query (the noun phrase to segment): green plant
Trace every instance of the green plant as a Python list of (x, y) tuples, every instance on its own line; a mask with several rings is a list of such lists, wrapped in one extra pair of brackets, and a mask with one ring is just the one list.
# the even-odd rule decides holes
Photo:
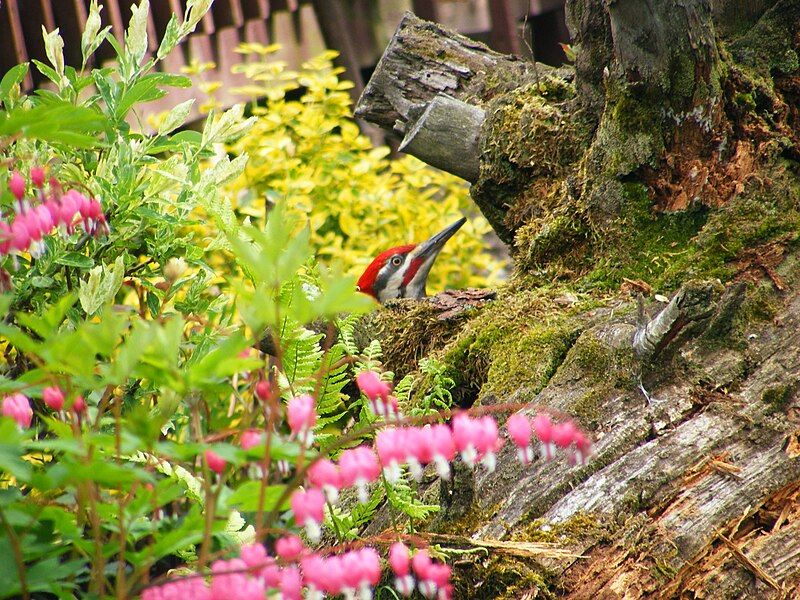
[(310, 228), (310, 239), (319, 260), (326, 264), (336, 263), (346, 273), (357, 277), (378, 253), (395, 245), (422, 241), (465, 214), (471, 218), (458, 235), (457, 242), (446, 246), (430, 277), (430, 288), (482, 286), (496, 282), (500, 264), (487, 251), (485, 239), (491, 228), (470, 201), (466, 184), (458, 178), (429, 167), (409, 155), (391, 161), (389, 147), (375, 147), (351, 119), (350, 82), (339, 80), (341, 70), (331, 64), (335, 53), (329, 51), (303, 64), (295, 73), (269, 57), (275, 48), (246, 43), (239, 49), (249, 60), (233, 68), (246, 76), (250, 83), (237, 91), (251, 99), (251, 109), (257, 120), (244, 136), (229, 146), (230, 153), (251, 157), (244, 172), (227, 187), (239, 213), (259, 222), (272, 204), (281, 201)]

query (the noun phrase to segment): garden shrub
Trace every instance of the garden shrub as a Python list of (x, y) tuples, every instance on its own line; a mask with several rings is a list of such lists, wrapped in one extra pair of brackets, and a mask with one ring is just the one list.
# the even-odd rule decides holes
[(467, 184), (458, 178), (428, 166), (408, 154), (392, 161), (388, 146), (375, 146), (351, 118), (352, 104), (348, 91), (353, 84), (338, 78), (343, 70), (331, 64), (336, 52), (328, 52), (304, 63), (298, 71), (291, 71), (270, 56), (276, 47), (247, 43), (238, 49), (246, 58), (233, 69), (247, 76), (249, 84), (237, 90), (250, 100), (255, 122), (228, 150), (235, 156), (245, 154), (250, 158), (243, 173), (227, 187), (240, 214), (260, 222), (270, 205), (281, 201), (311, 229), (311, 243), (318, 259), (325, 264), (337, 263), (345, 273), (358, 276), (375, 256), (389, 247), (422, 241), (466, 214), (470, 219), (454, 240), (444, 248), (429, 277), (431, 290), (496, 284), (501, 265), (490, 253), (486, 241), (491, 228), (470, 201)]
[[(134, 6), (123, 46), (100, 27), (100, 6), (93, 1), (82, 41), (83, 69), (65, 66), (58, 31), (44, 34), (49, 63), (34, 66), (53, 82), (52, 88), (24, 96), (18, 89), (29, 65), (19, 65), (0, 80), (0, 265), (3, 289), (0, 304), (0, 597), (230, 598), (299, 597), (303, 586), (312, 598), (326, 592), (368, 597), (379, 582), (384, 552), (350, 545), (384, 502), (400, 519), (389, 561), (401, 594), (416, 586), (427, 597), (450, 597), (449, 570), (441, 548), (418, 549), (412, 558), (400, 541), (438, 507), (421, 502), (413, 480), (429, 462), (445, 477), (454, 458), (491, 467), (501, 439), (493, 416), (450, 415), (448, 377), (434, 376), (429, 401), (418, 416), (401, 417), (391, 394), (391, 374), (382, 372), (380, 343), (360, 350), (352, 340), (357, 316), (376, 307), (371, 299), (355, 292), (355, 277), (315, 263), (343, 251), (342, 269), (357, 270), (359, 247), (346, 219), (360, 210), (376, 232), (408, 220), (416, 192), (429, 199), (424, 221), (455, 212), (455, 195), (433, 202), (434, 184), (454, 185), (408, 160), (392, 166), (342, 119), (341, 85), (324, 57), (295, 80), (307, 88), (305, 101), (287, 101), (284, 91), (273, 93), (269, 110), (246, 119), (243, 106), (211, 114), (198, 132), (182, 129), (191, 103), (179, 104), (160, 120), (153, 136), (134, 130), (140, 104), (165, 95), (168, 87), (190, 85), (187, 77), (155, 72), (154, 67), (202, 18), (211, 0), (188, 0), (184, 19), (172, 18), (154, 58), (146, 58), (148, 0)], [(517, 416), (510, 432), (524, 462), (531, 461), (534, 431), (549, 458), (557, 446), (581, 463), (588, 453), (588, 440), (571, 424)], [(291, 161), (286, 147), (270, 158), (270, 166), (243, 151), (262, 152), (252, 131), (305, 109), (322, 112), (309, 137), (290, 119), (265, 146), (292, 139), (302, 151)], [(236, 209), (219, 188), (227, 183), (239, 195), (246, 180), (271, 201), (256, 228), (239, 222), (250, 206), (239, 196)], [(337, 208), (343, 190), (326, 197), (318, 188), (334, 188), (338, 179), (359, 179), (364, 198)], [(403, 217), (368, 210), (367, 194), (389, 207), (391, 191), (402, 198)], [(101, 42), (117, 51), (117, 66), (86, 68)], [(357, 487), (361, 503), (335, 505), (332, 492)], [(335, 341), (307, 326), (321, 320), (339, 329)], [(309, 541), (324, 533), (324, 544), (314, 549), (295, 535), (305, 528)], [(272, 355), (254, 350), (263, 336), (272, 337)], [(282, 161), (294, 166), (281, 178), (275, 175)], [(217, 150), (225, 145), (238, 151), (233, 159)], [(510, 412), (521, 407), (496, 405), (492, 412)], [(466, 237), (473, 256), (477, 255), (477, 238)], [(355, 378), (362, 393), (346, 389)], [(334, 543), (344, 544), (342, 553), (330, 553)], [(326, 149), (316, 157), (308, 145)], [(408, 380), (394, 394), (408, 393)]]

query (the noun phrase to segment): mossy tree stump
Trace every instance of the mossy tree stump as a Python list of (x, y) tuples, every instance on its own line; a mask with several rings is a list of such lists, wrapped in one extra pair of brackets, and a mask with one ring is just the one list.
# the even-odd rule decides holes
[[(477, 149), (480, 171), (471, 188), (474, 200), (515, 254), (514, 278), (496, 297), (430, 337), (409, 335), (403, 315), (390, 307), (373, 318), (391, 322), (400, 345), (387, 342), (387, 367), (414, 368), (408, 357), (433, 357), (445, 365), (461, 405), (524, 403), (574, 417), (594, 433), (597, 453), (586, 467), (538, 460), (523, 469), (507, 443), (495, 473), (458, 471), (455, 481), (442, 491), (442, 514), (425, 526), (482, 548), (510, 541), (505, 553), (457, 561), (458, 597), (513, 598), (544, 597), (675, 598), (694, 594), (708, 598), (780, 598), (798, 594), (800, 571), (800, 145), (800, 0), (652, 2), (567, 0), (567, 14), (577, 59), (571, 68), (549, 69), (500, 55), (474, 42), (409, 15), (404, 19), (359, 104), (359, 115), (405, 135), (437, 94), (444, 93), (484, 112)], [(555, 555), (532, 560), (514, 553), (521, 542), (554, 542), (583, 558)], [(634, 295), (647, 297), (640, 316)], [(425, 396), (424, 378), (414, 393)]]

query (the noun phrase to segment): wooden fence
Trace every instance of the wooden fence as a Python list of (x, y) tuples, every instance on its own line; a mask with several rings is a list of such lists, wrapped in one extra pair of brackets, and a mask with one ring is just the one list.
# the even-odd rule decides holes
[[(340, 64), (346, 68), (346, 76), (357, 84), (352, 94), (358, 95), (404, 10), (410, 9), (423, 18), (440, 22), (487, 43), (499, 51), (526, 55), (531, 44), (531, 37), (525, 38), (524, 24), (529, 25), (537, 58), (553, 64), (564, 58), (558, 43), (568, 41), (561, 0), (215, 0), (211, 9), (188, 40), (165, 59), (162, 68), (176, 73), (193, 61), (216, 64), (214, 68), (202, 74), (204, 79), (223, 83), (216, 97), (225, 105), (236, 100), (230, 89), (245, 82), (230, 67), (243, 59), (233, 51), (240, 42), (279, 43), (282, 47), (275, 58), (287, 62), (291, 68), (329, 47), (340, 51)], [(65, 62), (75, 66), (81, 65), (80, 38), (91, 0), (0, 0), (0, 75), (16, 64), (34, 59), (46, 61), (41, 27), (50, 31), (58, 27), (65, 42)], [(172, 13), (183, 15), (186, 0), (151, 0), (151, 12), (148, 27), (152, 52), (161, 37)], [(134, 0), (101, 0), (103, 25), (112, 25), (115, 36), (122, 37)], [(167, 107), (195, 93), (190, 90), (178, 90), (162, 101)], [(43, 84), (43, 78), (32, 68), (25, 85), (28, 89)], [(97, 59), (101, 62), (114, 58), (107, 43), (98, 50)]]

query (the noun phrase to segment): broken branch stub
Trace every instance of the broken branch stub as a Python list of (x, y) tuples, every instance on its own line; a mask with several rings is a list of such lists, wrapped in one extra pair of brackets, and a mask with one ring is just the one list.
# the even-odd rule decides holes
[[(431, 102), (438, 94), (443, 93), (456, 99), (480, 106), (496, 95), (516, 88), (535, 79), (534, 64), (517, 57), (505, 55), (492, 51), (486, 46), (434, 23), (423, 20), (408, 11), (400, 22), (355, 108), (355, 116), (376, 124), (383, 128), (406, 134), (414, 108)], [(541, 74), (553, 70), (545, 65), (537, 65)]]
[(410, 154), (433, 166), (458, 176), (472, 183), (477, 180), (480, 172), (480, 148), (479, 139), (482, 125), (485, 119), (485, 113), (482, 109), (457, 100), (444, 94), (438, 94), (427, 106), (415, 121), (411, 121), (399, 150)]
[(689, 325), (703, 321), (712, 316), (719, 298), (721, 285), (717, 282), (705, 282), (689, 281), (676, 293), (668, 304), (648, 323), (645, 318), (643, 308), (643, 299), (639, 295), (639, 322), (632, 343), (635, 353), (640, 360), (650, 360), (669, 344)]

